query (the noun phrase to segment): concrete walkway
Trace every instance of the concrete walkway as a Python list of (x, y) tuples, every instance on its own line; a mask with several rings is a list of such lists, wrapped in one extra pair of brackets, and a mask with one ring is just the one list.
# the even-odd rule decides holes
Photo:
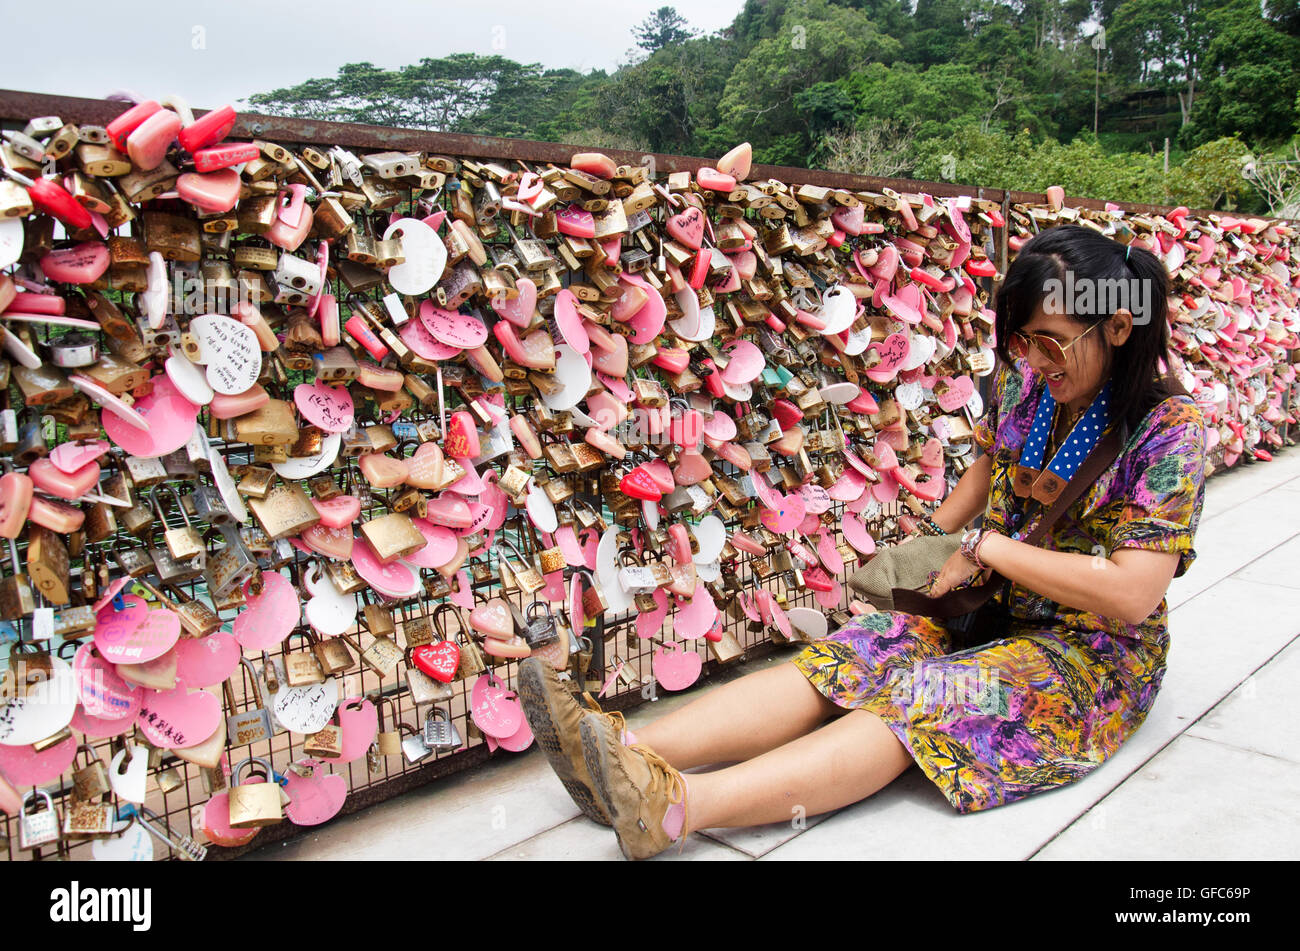
[[(986, 812), (960, 817), (915, 767), (875, 796), (830, 815), (755, 828), (692, 834), (680, 856), (673, 850), (656, 860), (847, 859), (1292, 859), (1300, 854), (1300, 728), (1294, 699), (1300, 666), (1300, 449), (1290, 449), (1270, 463), (1259, 463), (1210, 479), (1196, 545), (1198, 560), (1169, 590), (1172, 651), (1161, 691), (1148, 720), (1112, 760), (1075, 785)], [(433, 784), (247, 857), (255, 859), (621, 859), (613, 833), (582, 818), (536, 748)], [(692, 699), (689, 693), (641, 705), (627, 717), (632, 728)], [(786, 660), (793, 648), (730, 672), (734, 676)]]

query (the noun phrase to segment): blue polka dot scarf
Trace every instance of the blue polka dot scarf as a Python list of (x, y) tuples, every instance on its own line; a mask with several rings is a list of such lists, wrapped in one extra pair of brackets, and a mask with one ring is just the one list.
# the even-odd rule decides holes
[(1022, 497), (1031, 496), (1044, 504), (1052, 502), (1072, 477), (1099, 441), (1111, 422), (1109, 411), (1111, 384), (1108, 380), (1079, 421), (1075, 425), (1044, 471), (1043, 461), (1058, 404), (1047, 389), (1042, 393), (1033, 422), (1014, 473), (1013, 486), (1016, 495)]

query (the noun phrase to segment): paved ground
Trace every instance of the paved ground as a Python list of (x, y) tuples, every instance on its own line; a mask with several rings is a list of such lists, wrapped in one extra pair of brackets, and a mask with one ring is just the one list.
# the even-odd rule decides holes
[[(1279, 859), (1300, 856), (1300, 730), (1294, 698), (1300, 665), (1300, 449), (1292, 449), (1277, 458), (1216, 477), (1208, 484), (1194, 567), (1169, 590), (1172, 648), (1162, 689), (1147, 722), (1110, 762), (1075, 785), (988, 812), (959, 817), (916, 768), (868, 800), (795, 828), (789, 823), (692, 835), (680, 856), (671, 851), (658, 860), (716, 860), (856, 858), (1059, 859)], [(260, 859), (619, 859), (613, 833), (581, 817), (537, 749), (423, 788), (249, 857)], [(644, 705), (628, 716), (631, 727), (691, 699), (689, 693)], [(741, 673), (783, 661), (788, 652), (750, 663)]]

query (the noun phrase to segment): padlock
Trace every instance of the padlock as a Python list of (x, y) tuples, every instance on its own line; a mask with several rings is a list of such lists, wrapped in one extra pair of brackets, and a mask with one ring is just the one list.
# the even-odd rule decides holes
[[(402, 750), (401, 744), (402, 734), (400, 730), (396, 705), (391, 698), (378, 698), (375, 703), (378, 710), (378, 730), (376, 737), (377, 752), (382, 756), (389, 756), (400, 755)], [(391, 708), (392, 730), (385, 729), (385, 707)]]
[[(19, 822), (19, 849), (30, 850), (58, 841), (60, 836), (60, 828), (58, 814), (52, 798), (49, 793), (39, 789), (34, 789), (23, 796)], [(28, 803), (39, 799), (44, 802), (45, 808), (28, 809)]]
[(208, 542), (215, 532), (224, 539), (224, 545), (220, 550), (208, 553), (203, 574), (210, 594), (216, 600), (223, 600), (233, 591), (238, 591), (258, 570), (257, 563), (243, 542), (237, 524), (232, 521), (221, 523), (208, 530), (202, 537), (206, 552)]
[(14, 572), (0, 579), (0, 617), (7, 621), (16, 621), (28, 616), (36, 610), (36, 596), (25, 573), (19, 570), (18, 555), (18, 548), (11, 537), (9, 543), (9, 563)]
[(644, 564), (633, 549), (621, 549), (618, 554), (619, 570), (618, 575), (619, 582), (625, 593), (632, 594), (652, 594), (658, 587), (652, 569)]
[(166, 528), (164, 532), (164, 542), (172, 558), (180, 562), (188, 562), (198, 558), (200, 562), (200, 570), (206, 566), (206, 554), (203, 542), (199, 533), (190, 522), (175, 486), (159, 484), (150, 491), (150, 501), (161, 522), (166, 526), (166, 516), (158, 497), (158, 492), (162, 490), (170, 494), (178, 509), (184, 523), (184, 528)]
[(85, 803), (103, 796), (112, 791), (105, 765), (88, 744), (83, 743), (78, 747), (77, 756), (84, 750), (87, 755), (87, 764), (75, 769), (73, 775), (74, 792), (78, 799)]
[(401, 738), (400, 744), (401, 752), (407, 763), (413, 765), (426, 759), (434, 753), (434, 749), (426, 743), (423, 734), (408, 724), (402, 723), (398, 725)]
[(412, 648), (408, 647), (405, 653), (406, 683), (407, 689), (413, 703), (417, 706), (427, 703), (452, 700), (454, 690), (449, 683), (444, 683), (432, 677), (414, 665), (412, 659)]
[(295, 636), (307, 638), (310, 649), (313, 637), (307, 630), (298, 630), (290, 633), (286, 639), (284, 656), (285, 670), (285, 681), (289, 687), (307, 686), (324, 682), (326, 676), (313, 650), (291, 652), (289, 645)]
[(306, 737), (304, 743), (304, 753), (308, 755), (328, 759), (336, 759), (340, 757), (342, 752), (342, 729), (337, 723), (331, 722), (315, 733)]
[(87, 801), (73, 794), (66, 802), (62, 832), (64, 836), (70, 839), (80, 839), (111, 834), (115, 823), (115, 811), (112, 803)]
[[(258, 678), (249, 660), (241, 657), (241, 666), (248, 671), (248, 679), (251, 684), (255, 704), (252, 708), (236, 713), (236, 703), (230, 679), (223, 684), (223, 692), (230, 712), (226, 719), (228, 740), (231, 746), (236, 746), (257, 743), (270, 739), (274, 732), (269, 712), (265, 707)], [(267, 657), (266, 669), (275, 672)], [(276, 687), (268, 689), (279, 690), (279, 682), (276, 678)]]
[(512, 564), (499, 552), (499, 566), (504, 576), (513, 576), (514, 582), (523, 593), (532, 594), (545, 585), (545, 580), (536, 566), (522, 555), (516, 545), (511, 541), (503, 537), (499, 540), (506, 545), (514, 554), (519, 564)]
[(248, 504), (268, 538), (273, 541), (298, 534), (320, 522), (320, 515), (303, 489), (297, 482), (277, 484), (269, 490), (264, 498), (250, 498)]
[[(230, 819), (231, 828), (258, 828), (278, 823), (283, 819), (280, 790), (269, 760), (261, 757), (249, 757), (238, 762), (232, 771), (231, 786), (228, 794)], [(251, 785), (243, 781), (245, 767), (253, 768), (260, 767), (266, 782)]]
[(446, 749), (456, 749), (463, 745), (463, 741), (459, 731), (449, 713), (439, 708), (432, 708), (427, 715), (424, 722), (423, 737), (425, 744), (435, 750)]
[(536, 649), (555, 642), (559, 636), (554, 615), (548, 602), (542, 601), (532, 601), (525, 611), (524, 635), (529, 647)]
[(45, 527), (28, 522), (27, 573), (36, 588), (45, 599), (55, 605), (67, 604), (71, 601), (70, 566), (68, 551), (59, 535)]

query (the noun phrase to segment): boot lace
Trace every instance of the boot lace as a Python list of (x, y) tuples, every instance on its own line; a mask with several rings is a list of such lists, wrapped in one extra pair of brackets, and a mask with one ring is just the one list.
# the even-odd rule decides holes
[(679, 843), (679, 853), (683, 850), (689, 828), (689, 804), (687, 800), (685, 784), (680, 772), (672, 767), (650, 747), (635, 743), (628, 749), (641, 755), (650, 767), (650, 784), (644, 795), (647, 800), (652, 800), (666, 793), (669, 804), (682, 804), (684, 808), (683, 823), (677, 839)]

